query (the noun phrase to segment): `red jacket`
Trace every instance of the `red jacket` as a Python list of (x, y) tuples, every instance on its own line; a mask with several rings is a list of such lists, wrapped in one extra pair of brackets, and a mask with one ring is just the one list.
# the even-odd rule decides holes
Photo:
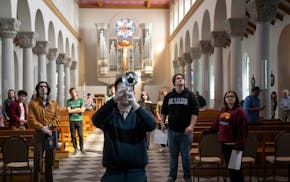
[[(14, 126), (18, 128), (21, 126), (20, 121), (20, 117), (21, 113), (20, 104), (19, 106), (20, 102), (17, 100), (16, 100), (12, 103), (11, 104), (9, 108), (10, 122), (10, 126)], [(25, 103), (23, 103), (24, 111), (25, 120), (27, 120), (27, 112)], [(26, 122), (25, 127), (28, 128), (28, 123), (27, 124)]]
[(216, 132), (219, 132), (219, 142), (222, 143), (235, 143), (235, 149), (239, 150), (243, 150), (246, 141), (248, 130), (248, 125), (247, 118), (245, 112), (242, 107), (238, 106), (232, 109), (230, 109), (226, 106), (221, 109), (221, 110), (215, 122), (212, 127), (207, 129), (203, 131), (204, 134)]

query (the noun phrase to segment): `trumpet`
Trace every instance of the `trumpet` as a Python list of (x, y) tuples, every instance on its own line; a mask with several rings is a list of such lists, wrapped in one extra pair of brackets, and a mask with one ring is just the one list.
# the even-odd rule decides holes
[(136, 85), (139, 79), (138, 75), (134, 72), (126, 72), (125, 75), (122, 76), (122, 81), (125, 85), (129, 86), (133, 86)]

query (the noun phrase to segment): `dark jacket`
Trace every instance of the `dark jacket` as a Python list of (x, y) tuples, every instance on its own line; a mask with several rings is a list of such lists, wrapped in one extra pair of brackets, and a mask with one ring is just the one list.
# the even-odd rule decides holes
[(247, 118), (246, 114), (244, 110), (241, 106), (238, 106), (232, 109), (230, 109), (226, 106), (221, 109), (215, 122), (212, 127), (207, 129), (202, 132), (205, 134), (210, 133), (219, 132), (219, 142), (222, 143), (235, 143), (235, 147), (233, 147), (237, 150), (243, 150), (244, 146), (245, 146), (248, 130), (248, 125)]
[(198, 110), (199, 108), (198, 103), (192, 92), (191, 93), (188, 89), (184, 89), (181, 93), (177, 93), (175, 89), (173, 89), (173, 91), (167, 94), (164, 99), (161, 111), (162, 114), (167, 115), (168, 115), (168, 119), (169, 129), (170, 129), (177, 132), (184, 132), (186, 127), (190, 125), (192, 115), (198, 115)]
[(92, 120), (94, 125), (99, 128), (103, 130), (104, 134), (103, 162), (103, 166), (108, 168), (112, 170), (123, 171), (131, 169), (145, 168), (148, 162), (148, 158), (147, 153), (145, 136), (147, 131), (151, 131), (155, 129), (156, 125), (154, 118), (150, 115), (143, 109), (140, 107), (135, 111), (131, 110), (127, 116), (125, 120), (117, 108), (117, 106), (113, 99), (111, 99), (104, 105), (93, 115)]

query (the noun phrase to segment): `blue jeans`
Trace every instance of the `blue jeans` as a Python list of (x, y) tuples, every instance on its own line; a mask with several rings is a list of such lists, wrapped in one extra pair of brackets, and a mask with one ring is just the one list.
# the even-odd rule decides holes
[(183, 170), (183, 178), (186, 179), (191, 178), (190, 169), (190, 149), (192, 144), (193, 136), (192, 134), (186, 135), (185, 133), (177, 132), (170, 130), (168, 130), (168, 140), (170, 156), (170, 168), (169, 177), (171, 177), (175, 179), (177, 178), (178, 162), (179, 152), (181, 153), (182, 162)]
[(147, 182), (147, 178), (146, 173), (144, 168), (138, 169), (132, 169), (124, 171), (123, 169), (122, 171), (116, 170), (111, 170), (107, 168), (105, 173), (101, 180), (101, 182)]

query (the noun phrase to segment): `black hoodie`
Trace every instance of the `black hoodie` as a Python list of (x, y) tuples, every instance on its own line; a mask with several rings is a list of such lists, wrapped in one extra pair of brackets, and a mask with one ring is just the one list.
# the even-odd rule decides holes
[(171, 92), (166, 95), (164, 99), (161, 111), (162, 114), (167, 115), (168, 115), (168, 119), (169, 129), (178, 132), (184, 132), (186, 127), (190, 125), (192, 115), (198, 115), (198, 110), (199, 108), (198, 103), (193, 93), (186, 88), (180, 93), (177, 93), (175, 89)]

